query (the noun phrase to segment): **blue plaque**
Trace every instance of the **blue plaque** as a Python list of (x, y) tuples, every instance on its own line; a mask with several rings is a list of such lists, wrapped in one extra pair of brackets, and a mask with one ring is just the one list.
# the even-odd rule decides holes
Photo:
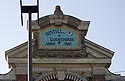
[(79, 35), (78, 31), (75, 30), (67, 27), (48, 27), (50, 28), (46, 28), (40, 31), (40, 37), (39, 44), (39, 48), (46, 49), (78, 49), (80, 47), (79, 44)]

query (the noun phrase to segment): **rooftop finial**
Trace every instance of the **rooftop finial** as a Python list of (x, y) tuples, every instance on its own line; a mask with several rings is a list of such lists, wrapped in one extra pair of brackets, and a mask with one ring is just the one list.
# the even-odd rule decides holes
[(61, 16), (59, 15), (63, 15), (63, 11), (62, 13), (61, 8), (59, 5), (57, 5), (54, 12), (54, 15)]
[(60, 10), (61, 9), (59, 5), (57, 5), (56, 8), (56, 10)]

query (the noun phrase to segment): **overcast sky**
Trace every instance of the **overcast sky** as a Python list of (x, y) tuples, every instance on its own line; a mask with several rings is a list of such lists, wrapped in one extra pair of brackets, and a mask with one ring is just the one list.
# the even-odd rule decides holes
[[(64, 14), (66, 14), (74, 16), (82, 20), (91, 21), (88, 32), (86, 38), (98, 44), (115, 52), (115, 53), (112, 59), (112, 63), (109, 69), (112, 72), (125, 71), (125, 0), (40, 0), (40, 17), (51, 14), (53, 14), (54, 10), (56, 5), (60, 5)], [(26, 27), (27, 15), (24, 15), (24, 24), (23, 28), (21, 25), (20, 16), (20, 9), (19, 0), (1, 0), (0, 3), (0, 28), (0, 73), (1, 74), (7, 73), (10, 69), (8, 69), (8, 65), (5, 59), (5, 51), (6, 51), (18, 45), (27, 41), (27, 31)], [(23, 4), (36, 4), (36, 0), (23, 0)], [(36, 19), (36, 14), (34, 14), (32, 19)], [(120, 72), (119, 74), (125, 75), (125, 72)]]

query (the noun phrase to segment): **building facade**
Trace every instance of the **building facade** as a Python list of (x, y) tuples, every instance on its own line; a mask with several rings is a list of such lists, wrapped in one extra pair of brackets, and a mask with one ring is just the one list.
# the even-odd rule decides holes
[[(111, 64), (111, 60), (114, 54), (114, 52), (95, 43), (85, 38), (90, 22), (91, 21), (83, 21), (79, 19), (69, 15), (65, 15), (60, 8), (60, 6), (56, 6), (56, 8), (53, 14), (42, 17), (39, 20), (39, 25), (37, 24), (38, 20), (34, 21), (32, 21), (32, 26), (33, 26), (32, 30), (33, 34), (32, 47), (33, 50), (32, 55), (33, 57), (32, 62), (32, 66), (33, 78), (32, 76), (33, 81), (125, 81), (125, 77), (111, 73), (108, 69), (109, 68)], [(28, 81), (28, 69), (27, 60), (28, 52), (27, 54), (28, 48), (28, 43), (26, 42), (13, 48), (5, 52), (6, 58), (8, 62), (10, 68), (12, 68), (10, 72), (6, 74), (2, 75), (0, 75), (0, 81)]]

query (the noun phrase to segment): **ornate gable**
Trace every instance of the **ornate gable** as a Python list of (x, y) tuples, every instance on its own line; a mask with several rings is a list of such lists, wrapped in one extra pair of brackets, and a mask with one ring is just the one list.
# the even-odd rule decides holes
[[(99, 45), (89, 40), (85, 39), (90, 22), (91, 21), (83, 21), (79, 19), (69, 15), (65, 15), (61, 10), (59, 6), (56, 6), (56, 10), (55, 10), (54, 14), (48, 15), (41, 18), (39, 20), (39, 26), (37, 23), (38, 21), (32, 21), (32, 26), (33, 26), (32, 30), (33, 34), (32, 45), (33, 53), (32, 51), (33, 60), (32, 58), (33, 77), (34, 81), (51, 81), (52, 79), (57, 80), (63, 80), (65, 79), (69, 81), (71, 80), (76, 81), (86, 81), (87, 78), (92, 80), (93, 76), (98, 77), (103, 77), (103, 79), (106, 73), (107, 67), (108, 69), (111, 63), (111, 59), (113, 56), (114, 52)], [(17, 76), (21, 76), (18, 74), (27, 74), (27, 63), (28, 49), (28, 45), (26, 41), (25, 43), (24, 43), (5, 52), (6, 54), (6, 59), (7, 59), (10, 66), (14, 68)]]
[(87, 57), (87, 54), (85, 50), (85, 44), (84, 39), (88, 29), (90, 21), (83, 21), (79, 19), (72, 16), (66, 15), (62, 12), (59, 6), (56, 6), (56, 10), (55, 10), (54, 14), (50, 15), (40, 18), (39, 23), (40, 23), (38, 27), (37, 22), (38, 21), (33, 21), (33, 25), (34, 43), (35, 43), (33, 56), (36, 58), (40, 58), (38, 57), (44, 58), (48, 57), (53, 58), (83, 58)]

